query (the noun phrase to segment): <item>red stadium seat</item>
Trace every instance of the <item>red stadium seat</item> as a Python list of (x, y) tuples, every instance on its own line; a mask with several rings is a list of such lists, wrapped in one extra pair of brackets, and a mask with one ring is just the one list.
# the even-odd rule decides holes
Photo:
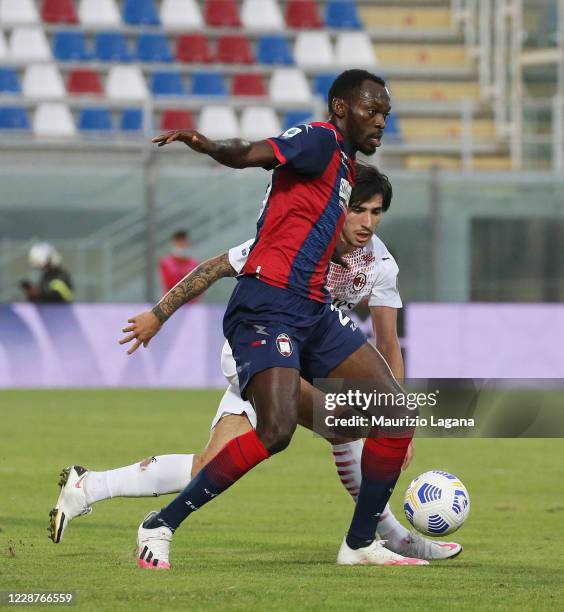
[(210, 50), (207, 38), (201, 34), (184, 34), (179, 36), (177, 41), (176, 56), (178, 61), (186, 63), (211, 63), (214, 59)]
[(247, 64), (254, 63), (254, 57), (253, 57), (249, 41), (244, 36), (234, 35), (226, 35), (219, 38), (217, 50), (217, 61), (224, 63), (242, 63)]
[(75, 69), (70, 72), (68, 79), (67, 88), (69, 93), (76, 95), (103, 95), (103, 87), (98, 73), (90, 69)]
[(316, 2), (313, 0), (289, 0), (286, 9), (286, 22), (289, 27), (298, 28), (319, 28), (323, 25), (318, 11)]
[(66, 23), (73, 24), (78, 23), (78, 20), (73, 1), (71, 0), (43, 0), (41, 12), (42, 18), (44, 22), (53, 23)]
[(168, 109), (163, 111), (161, 118), (160, 127), (161, 130), (166, 131), (178, 129), (192, 129), (194, 126), (193, 114), (187, 110)]
[(206, 24), (213, 27), (240, 27), (241, 25), (238, 11), (235, 0), (207, 0), (204, 12)]
[(242, 73), (234, 76), (232, 87), (232, 95), (237, 96), (267, 96), (267, 91), (263, 78), (261, 74), (253, 73)]

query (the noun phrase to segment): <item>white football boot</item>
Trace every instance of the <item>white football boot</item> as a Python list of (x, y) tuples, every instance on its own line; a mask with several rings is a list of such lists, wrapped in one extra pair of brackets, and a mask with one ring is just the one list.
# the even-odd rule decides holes
[(59, 483), (61, 490), (56, 505), (50, 512), (50, 539), (55, 543), (59, 543), (62, 539), (65, 531), (69, 523), (76, 517), (89, 514), (93, 509), (87, 505), (83, 483), (88, 471), (86, 468), (79, 466), (69, 466), (61, 471)]
[(398, 541), (387, 540), (385, 546), (390, 550), (397, 554), (421, 559), (434, 560), (454, 558), (462, 552), (463, 548), (460, 544), (452, 542), (441, 542), (428, 539), (412, 531), (404, 538)]
[(385, 565), (387, 566), (428, 565), (428, 561), (420, 559), (405, 557), (395, 553), (388, 549), (384, 545), (385, 541), (376, 540), (369, 546), (354, 550), (348, 546), (345, 537), (339, 551), (336, 564), (341, 565)]
[(172, 531), (167, 527), (163, 525), (159, 527), (151, 529), (147, 529), (143, 527), (145, 522), (158, 513), (153, 511), (148, 514), (140, 525), (138, 530), (137, 543), (137, 564), (139, 568), (157, 570), (169, 570), (171, 567), (169, 560), (170, 545), (172, 537)]

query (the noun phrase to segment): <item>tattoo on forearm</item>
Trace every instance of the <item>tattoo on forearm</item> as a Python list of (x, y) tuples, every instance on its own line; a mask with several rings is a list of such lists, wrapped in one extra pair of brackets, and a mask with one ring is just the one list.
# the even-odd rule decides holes
[(187, 303), (203, 293), (220, 278), (235, 276), (235, 272), (229, 261), (228, 254), (226, 253), (206, 261), (199, 265), (185, 277), (163, 297), (157, 305), (151, 310), (162, 324), (175, 312), (183, 305)]

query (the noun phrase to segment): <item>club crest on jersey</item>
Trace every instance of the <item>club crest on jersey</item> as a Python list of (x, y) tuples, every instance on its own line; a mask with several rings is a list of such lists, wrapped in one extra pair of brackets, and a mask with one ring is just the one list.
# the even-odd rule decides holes
[(352, 191), (352, 188), (349, 182), (345, 178), (341, 178), (340, 182), (339, 195), (339, 201), (341, 207), (346, 213)]
[(290, 357), (293, 353), (293, 349), (290, 337), (286, 333), (282, 333), (277, 336), (276, 341), (276, 345), (279, 352), (282, 356), (286, 357)]
[(359, 272), (355, 277), (353, 280), (353, 289), (357, 292), (362, 290), (365, 286), (367, 282), (367, 279), (365, 274), (361, 272)]

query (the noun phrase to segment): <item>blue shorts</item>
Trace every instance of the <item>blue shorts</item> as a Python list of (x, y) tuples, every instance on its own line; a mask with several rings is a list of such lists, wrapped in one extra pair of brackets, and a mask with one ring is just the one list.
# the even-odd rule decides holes
[(253, 376), (259, 372), (275, 367), (294, 368), (300, 371), (302, 377), (311, 382), (315, 378), (324, 378), (343, 361), (366, 342), (366, 337), (347, 316), (330, 305), (302, 297), (287, 290), (275, 287), (252, 277), (241, 277), (238, 282), (228, 304), (223, 323), (224, 334), (232, 349), (237, 368), (241, 396), (246, 399), (246, 388)]

